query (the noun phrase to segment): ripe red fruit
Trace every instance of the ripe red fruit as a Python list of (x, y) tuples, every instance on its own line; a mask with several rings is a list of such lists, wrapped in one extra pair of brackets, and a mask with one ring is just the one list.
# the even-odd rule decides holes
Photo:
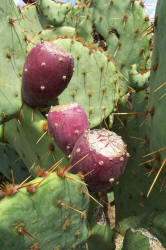
[(85, 181), (88, 185), (91, 191), (97, 192), (100, 191), (104, 191), (110, 188), (115, 185), (117, 181), (124, 172), (127, 161), (129, 155), (127, 152), (126, 145), (120, 136), (115, 133), (105, 129), (97, 130), (86, 130), (82, 136), (78, 139), (73, 149), (71, 156), (71, 166), (77, 162), (86, 155), (88, 155), (70, 170), (74, 174), (81, 172), (85, 177)]
[(49, 133), (54, 139), (56, 143), (66, 155), (70, 154), (75, 144), (78, 139), (89, 126), (88, 118), (83, 108), (77, 103), (67, 103), (69, 104), (59, 105), (52, 107), (51, 108), (48, 114), (48, 129)]
[(32, 107), (40, 106), (49, 104), (52, 100), (56, 98), (67, 86), (72, 76), (73, 72), (74, 64), (74, 60), (72, 56), (68, 52), (56, 45), (50, 42), (44, 41), (37, 44), (30, 52), (27, 57), (24, 65), (22, 83), (22, 93), (23, 99), (25, 103)]

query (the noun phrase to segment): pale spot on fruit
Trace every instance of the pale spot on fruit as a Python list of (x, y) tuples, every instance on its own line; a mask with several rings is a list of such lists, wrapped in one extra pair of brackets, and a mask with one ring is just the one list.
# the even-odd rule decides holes
[(78, 154), (80, 152), (80, 148), (77, 148), (76, 151)]
[(99, 165), (101, 166), (105, 163), (103, 161), (99, 161)]
[(45, 61), (44, 63), (43, 61), (41, 64), (42, 67), (45, 67), (46, 65)]
[(46, 87), (43, 85), (41, 85), (40, 88), (41, 90), (45, 90)]
[(111, 183), (112, 183), (116, 180), (114, 178), (110, 178), (109, 181)]
[(66, 80), (67, 77), (65, 75), (61, 77), (63, 78), (61, 79)]

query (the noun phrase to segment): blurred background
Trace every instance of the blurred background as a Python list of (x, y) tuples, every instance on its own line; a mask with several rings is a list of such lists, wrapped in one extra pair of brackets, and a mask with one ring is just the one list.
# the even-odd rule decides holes
[[(147, 13), (150, 17), (151, 18), (153, 18), (155, 13), (155, 9), (157, 1), (158, 0), (146, 0), (142, 1), (144, 2)], [(16, 4), (16, 5), (21, 7), (25, 5), (24, 4), (22, 0), (14, 0)], [(69, 0), (61, 0), (61, 2), (68, 2)], [(75, 0), (71, 0), (69, 1), (72, 2), (73, 5), (75, 2)]]

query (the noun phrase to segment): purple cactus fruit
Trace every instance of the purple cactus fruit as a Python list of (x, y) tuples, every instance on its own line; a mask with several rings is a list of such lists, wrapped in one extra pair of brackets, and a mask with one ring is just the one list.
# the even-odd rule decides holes
[(115, 133), (105, 129), (101, 129), (91, 130), (87, 129), (83, 134), (77, 141), (75, 145), (71, 154), (71, 165), (77, 162), (82, 158), (86, 155), (86, 157), (72, 168), (71, 172), (75, 174), (80, 172), (84, 175), (85, 181), (88, 185), (91, 191), (97, 192), (100, 191), (104, 191), (112, 187), (117, 181), (124, 172), (127, 161), (129, 155), (127, 152), (126, 145), (120, 136)]
[(82, 135), (85, 130), (89, 128), (89, 125), (88, 118), (83, 108), (77, 103), (67, 103), (69, 104), (59, 105), (52, 107), (51, 108), (48, 114), (48, 130), (49, 134), (53, 137), (56, 143), (67, 156), (71, 153), (74, 146), (79, 137)]
[(23, 99), (25, 103), (32, 107), (40, 106), (49, 104), (51, 100), (55, 99), (67, 86), (72, 76), (73, 72), (74, 64), (74, 60), (72, 56), (68, 52), (54, 44), (46, 41), (42, 41), (35, 46), (30, 52), (27, 57), (24, 65), (22, 83), (22, 93)]

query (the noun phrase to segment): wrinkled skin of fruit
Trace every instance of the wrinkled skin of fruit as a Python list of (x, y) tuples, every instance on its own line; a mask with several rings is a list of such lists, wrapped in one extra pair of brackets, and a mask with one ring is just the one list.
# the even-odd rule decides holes
[[(75, 174), (81, 172), (84, 176), (86, 184), (87, 183), (90, 190), (96, 192), (100, 191), (104, 191), (110, 188), (115, 185), (117, 181), (124, 172), (127, 161), (129, 155), (127, 152), (126, 145), (120, 136), (115, 133), (105, 129), (97, 130), (86, 130), (83, 135), (79, 138), (74, 147), (71, 156), (71, 165), (76, 163), (77, 161), (82, 160), (71, 169), (71, 172)], [(83, 160), (80, 159), (86, 156)]]

